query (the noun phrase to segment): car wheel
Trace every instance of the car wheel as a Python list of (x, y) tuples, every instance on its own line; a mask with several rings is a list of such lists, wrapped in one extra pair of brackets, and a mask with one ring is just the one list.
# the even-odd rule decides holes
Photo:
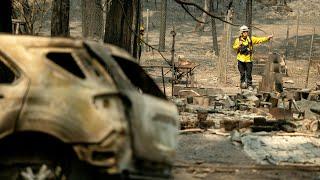
[(92, 179), (89, 175), (90, 170), (90, 166), (78, 159), (71, 146), (50, 137), (39, 134), (22, 134), (20, 135), (14, 135), (5, 139), (0, 141), (0, 179), (17, 180), (45, 180), (50, 179), (59, 180), (72, 179), (79, 180)]
[(21, 168), (18, 175), (19, 179), (28, 180), (62, 180), (67, 179), (67, 174), (64, 173), (66, 173), (62, 168), (61, 166), (49, 166), (45, 164), (42, 164), (44, 165), (34, 167), (28, 166), (25, 168)]

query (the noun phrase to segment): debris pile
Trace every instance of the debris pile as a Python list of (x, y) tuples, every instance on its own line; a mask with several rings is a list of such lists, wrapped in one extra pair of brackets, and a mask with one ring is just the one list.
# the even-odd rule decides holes
[(265, 68), (265, 72), (259, 87), (251, 91), (245, 89), (237, 94), (225, 94), (222, 89), (208, 88), (174, 87), (176, 98), (173, 99), (179, 109), (181, 122), (181, 130), (195, 128), (206, 129), (211, 128), (222, 129), (225, 131), (240, 130), (247, 131), (248, 129), (253, 132), (266, 131), (264, 132), (279, 131), (291, 132), (310, 131), (315, 132), (319, 130), (319, 115), (313, 112), (319, 112), (316, 107), (320, 106), (320, 90), (302, 89), (284, 86), (282, 82), (282, 74), (280, 67), (281, 57), (277, 54), (270, 54), (269, 60)]
[(246, 153), (261, 164), (285, 165), (292, 164), (304, 164), (302, 165), (320, 164), (320, 139), (316, 136), (312, 137), (304, 136), (292, 136), (288, 135), (282, 136), (275, 136), (268, 134), (248, 134), (240, 138), (242, 143), (243, 143), (244, 149)]
[[(235, 129), (241, 129), (250, 127), (252, 131), (265, 131), (269, 132), (282, 130), (288, 132), (293, 132), (299, 130), (310, 130), (314, 131), (318, 130), (316, 126), (318, 120), (316, 112), (320, 110), (316, 109), (318, 102), (319, 94), (315, 91), (298, 90), (286, 92), (287, 96), (274, 93), (259, 93), (252, 91), (247, 91), (245, 90), (240, 93), (235, 95), (219, 94), (209, 96), (205, 95), (200, 95), (196, 92), (194, 97), (189, 94), (185, 97), (175, 98), (174, 100), (179, 109), (181, 121), (181, 129), (200, 128), (204, 129), (211, 128), (223, 128), (227, 131), (231, 131)], [(310, 125), (304, 125), (311, 121), (315, 124), (309, 129)]]

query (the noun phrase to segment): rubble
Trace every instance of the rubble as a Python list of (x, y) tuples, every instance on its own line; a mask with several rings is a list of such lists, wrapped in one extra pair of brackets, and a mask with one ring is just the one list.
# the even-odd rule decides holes
[[(318, 116), (309, 109), (319, 103), (316, 101), (309, 100), (311, 95), (318, 94), (311, 90), (303, 89), (299, 89), (288, 92), (285, 98), (281, 94), (264, 92), (260, 93), (253, 91), (243, 91), (236, 95), (217, 94), (213, 96), (188, 96), (185, 98), (177, 98), (174, 100), (178, 108), (181, 115), (191, 117), (181, 121), (181, 129), (192, 128), (201, 128), (205, 129), (210, 128), (222, 128), (226, 131), (231, 131), (235, 129), (250, 128), (254, 131), (281, 131), (292, 132), (303, 129), (296, 125), (298, 123), (290, 123), (290, 121), (300, 121), (308, 119), (316, 120)], [(314, 132), (318, 130), (316, 122), (312, 125), (304, 126), (307, 130)], [(259, 121), (265, 120), (264, 125), (258, 124), (256, 123)], [(294, 100), (298, 98), (298, 102)], [(188, 115), (181, 113), (189, 113)]]
[(280, 120), (292, 120), (293, 118), (293, 111), (290, 109), (281, 108), (275, 107), (276, 108), (271, 108), (270, 107), (269, 112), (275, 119)]
[(314, 113), (310, 110), (320, 104), (319, 102), (306, 100), (307, 99), (302, 99), (301, 101), (297, 101), (297, 104), (300, 108), (301, 106), (301, 112), (302, 110), (305, 114), (305, 118), (310, 119), (317, 119), (316, 114), (317, 113)]
[(223, 94), (223, 90), (220, 88), (209, 88), (191, 87), (187, 87), (183, 85), (175, 85), (173, 91), (173, 95), (175, 96), (179, 96), (179, 91), (180, 93), (190, 91), (188, 92), (193, 93), (197, 95), (198, 96), (213, 96), (219, 94)]
[(232, 144), (237, 148), (243, 149), (246, 154), (260, 164), (285, 165), (320, 165), (320, 150), (319, 129), (320, 131), (319, 119), (320, 105), (315, 98), (309, 98), (317, 93), (312, 90), (300, 89), (290, 89), (285, 96), (278, 93), (243, 91), (236, 95), (217, 94), (213, 96), (189, 96), (184, 99), (177, 99), (175, 103), (181, 107), (180, 115), (181, 129), (183, 129), (179, 134), (198, 133), (204, 134), (206, 132), (213, 134), (224, 136), (228, 136)]
[[(182, 89), (178, 91), (180, 95), (175, 101), (178, 107), (180, 114), (181, 129), (180, 134), (201, 133), (200, 135), (211, 134), (228, 137), (232, 144), (237, 148), (243, 149), (245, 153), (260, 164), (285, 165), (291, 165), (295, 164), (304, 165), (320, 165), (320, 139), (318, 139), (320, 134), (320, 90), (295, 88), (292, 79), (285, 82), (286, 86), (282, 86), (281, 79), (282, 74), (277, 66), (278, 61), (274, 63), (267, 63), (265, 71), (273, 71), (266, 74), (259, 89), (255, 89), (251, 91), (245, 89), (236, 94), (226, 94), (215, 89), (211, 93), (205, 88)], [(200, 178), (205, 177), (205, 174), (201, 175), (194, 176)], [(277, 56), (273, 54), (274, 59)]]
[(298, 136), (278, 136), (266, 135), (262, 136), (258, 134), (248, 134), (241, 137), (241, 141), (244, 147), (245, 152), (252, 158), (256, 160), (260, 164), (272, 164), (276, 165), (287, 164), (320, 164), (320, 148), (319, 150), (320, 143), (320, 139), (312, 137)]
[(205, 129), (205, 131), (208, 127), (212, 127), (214, 125), (214, 121), (212, 124), (212, 120), (210, 124), (208, 120), (207, 122), (208, 111), (204, 110), (198, 110), (197, 113), (197, 119), (199, 123), (198, 125), (200, 129)]
[(315, 106), (313, 106), (310, 108), (311, 112), (315, 113), (319, 115), (320, 115), (320, 103), (319, 103)]
[(241, 144), (241, 133), (240, 135), (239, 131), (235, 130), (230, 133), (231, 139), (231, 141), (240, 142)]
[[(320, 82), (317, 82), (316, 85), (316, 90), (320, 90)], [(319, 75), (320, 73), (320, 65), (319, 67)]]
[(181, 98), (183, 98), (195, 96), (200, 96), (200, 94), (199, 94), (193, 90), (180, 90), (178, 93), (178, 97)]
[(313, 101), (315, 101), (320, 102), (320, 90), (315, 90), (317, 91), (312, 91), (309, 93), (308, 100)]

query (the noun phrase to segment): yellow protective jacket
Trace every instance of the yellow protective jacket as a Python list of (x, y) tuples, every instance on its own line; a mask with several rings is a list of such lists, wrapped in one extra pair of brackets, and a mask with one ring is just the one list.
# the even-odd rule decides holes
[[(257, 44), (269, 41), (268, 37), (256, 37), (252, 36), (252, 42), (250, 45), (250, 39), (248, 36), (245, 41), (242, 36), (235, 39), (233, 46), (233, 49), (237, 51), (239, 51), (238, 50), (240, 46), (239, 40), (241, 37), (242, 43), (242, 45), (247, 46), (249, 46), (249, 48), (252, 52), (253, 48), (252, 44)], [(252, 62), (252, 54), (245, 55), (238, 52), (237, 53), (237, 60), (238, 60), (242, 62)]]

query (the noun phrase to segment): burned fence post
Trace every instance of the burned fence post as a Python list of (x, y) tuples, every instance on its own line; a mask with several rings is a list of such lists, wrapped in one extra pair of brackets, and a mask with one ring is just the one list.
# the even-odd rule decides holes
[(313, 29), (313, 33), (311, 39), (310, 49), (309, 54), (309, 59), (308, 63), (307, 76), (305, 86), (305, 88), (307, 88), (309, 79), (310, 68), (311, 64), (311, 60), (313, 45), (314, 38), (315, 32), (315, 26)]
[[(231, 52), (232, 40), (232, 29), (230, 24), (226, 24), (227, 32), (227, 36), (226, 53), (226, 59), (225, 64), (226, 62), (225, 69), (225, 84), (227, 81), (227, 65), (229, 61)], [(232, 23), (234, 11), (232, 7), (231, 9), (228, 10), (227, 20)]]
[(160, 28), (159, 45), (159, 51), (165, 51), (165, 36), (166, 32), (167, 10), (167, 0), (161, 0), (161, 12), (160, 10), (161, 18), (160, 16), (161, 20)]
[(298, 39), (299, 31), (300, 17), (300, 11), (298, 11), (297, 18), (297, 22), (296, 33), (296, 37), (294, 47), (294, 57), (295, 59), (297, 55), (296, 51), (297, 52)]
[[(230, 24), (228, 24), (224, 23), (224, 34), (223, 34), (221, 47), (225, 47), (224, 48), (220, 48), (219, 59), (218, 57), (219, 69), (219, 81), (223, 83), (226, 83), (227, 81), (227, 64), (229, 56), (229, 52), (231, 43), (231, 29)], [(225, 19), (227, 22), (231, 22), (233, 11), (232, 9), (229, 9), (227, 15)]]
[(173, 95), (174, 90), (175, 76), (175, 65), (174, 61), (175, 45), (175, 37), (176, 35), (175, 28), (173, 25), (173, 31), (172, 29), (171, 34), (173, 37), (172, 47), (171, 52), (172, 57), (171, 58), (171, 63), (172, 79), (171, 81), (172, 85), (172, 97)]
[[(219, 56), (219, 49), (217, 37), (217, 31), (215, 18), (211, 18), (211, 24), (212, 36), (213, 50), (216, 56)], [(216, 13), (214, 9), (214, 0), (210, 0), (210, 4), (209, 8), (211, 13), (213, 14)]]
[(246, 7), (246, 25), (249, 27), (249, 31), (250, 37), (251, 39), (252, 31), (252, 0), (247, 0)]
[(166, 95), (166, 89), (164, 77), (164, 71), (162, 66), (161, 68), (162, 78), (163, 90), (165, 97)]
[(289, 39), (289, 22), (287, 25), (286, 40), (285, 55), (285, 60), (289, 59), (288, 58), (288, 53)]
[[(150, 14), (149, 9), (147, 9), (147, 13), (146, 28), (146, 43), (149, 44), (149, 18)], [(148, 46), (147, 45), (145, 51), (148, 52), (150, 51), (150, 47)]]

